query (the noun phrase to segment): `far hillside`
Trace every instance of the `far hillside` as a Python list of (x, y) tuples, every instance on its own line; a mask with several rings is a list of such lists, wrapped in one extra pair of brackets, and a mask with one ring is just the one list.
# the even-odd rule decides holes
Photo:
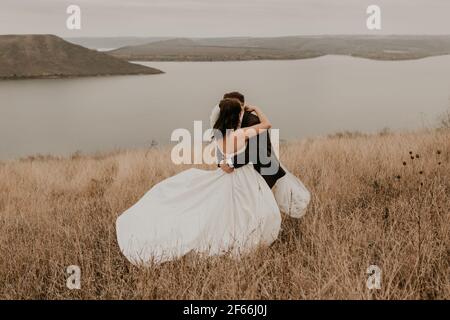
[(344, 55), (379, 60), (403, 60), (418, 59), (433, 56), (450, 54), (450, 36), (293, 36), (289, 37), (257, 38), (244, 37), (224, 38), (196, 38), (190, 39), (186, 38), (168, 39), (160, 41), (153, 41), (149, 43), (124, 47), (107, 52), (116, 57), (134, 61), (213, 61), (279, 59), (301, 59), (317, 57), (327, 55)]
[(167, 40), (171, 37), (70, 37), (65, 39), (66, 41), (91, 49), (102, 50), (110, 49), (108, 50), (120, 48), (118, 47), (131, 46), (145, 44), (158, 41)]
[(0, 79), (48, 78), (115, 75), (152, 74), (157, 74), (162, 72), (159, 70), (141, 65), (131, 63), (122, 59), (114, 57), (110, 55), (85, 48), (81, 46), (70, 43), (54, 35), (0, 35)]

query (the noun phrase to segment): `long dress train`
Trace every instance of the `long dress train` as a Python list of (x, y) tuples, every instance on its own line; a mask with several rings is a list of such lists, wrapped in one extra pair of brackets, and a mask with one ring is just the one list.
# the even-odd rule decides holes
[(260, 245), (270, 245), (277, 237), (280, 230), (281, 218), (280, 211), (271, 190), (260, 175), (255, 171), (252, 165), (248, 164), (228, 175), (220, 169), (212, 171), (193, 169), (186, 170), (155, 185), (135, 204), (118, 217), (116, 224), (117, 238), (120, 249), (127, 259), (134, 264), (161, 263), (179, 258), (191, 251), (209, 255), (216, 255), (229, 252), (237, 256), (246, 253)]

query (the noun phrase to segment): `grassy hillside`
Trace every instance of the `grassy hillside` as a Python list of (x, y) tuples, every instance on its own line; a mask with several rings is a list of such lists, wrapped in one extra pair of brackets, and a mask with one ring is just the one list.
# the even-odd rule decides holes
[(129, 60), (140, 61), (217, 61), (240, 60), (279, 59), (300, 59), (316, 57), (332, 54), (337, 55), (346, 55), (381, 60), (398, 60), (415, 59), (439, 55), (450, 54), (450, 36), (293, 36), (289, 37), (259, 38), (238, 37), (234, 38), (176, 39), (171, 39), (133, 46), (128, 46), (110, 51), (111, 55)]
[(41, 78), (87, 76), (114, 75), (125, 74), (155, 74), (162, 72), (156, 69), (130, 63), (121, 59), (116, 58), (109, 55), (92, 50), (67, 42), (60, 38), (52, 35), (4, 35), (0, 37), (0, 79)]
[[(127, 150), (104, 155), (74, 155), (68, 158), (36, 157), (0, 163), (0, 292), (0, 299), (50, 298), (121, 299), (126, 298), (169, 299), (370, 299), (449, 299), (450, 189), (450, 130), (401, 133), (366, 136), (337, 135), (333, 137), (303, 140), (283, 145), (281, 151), (282, 162), (305, 183), (312, 193), (312, 202), (304, 218), (297, 220), (285, 217), (279, 239), (269, 248), (262, 248), (239, 261), (224, 257), (203, 259), (192, 255), (177, 261), (142, 270), (130, 265), (120, 253), (116, 242), (115, 223), (116, 217), (133, 204), (154, 184), (185, 169), (171, 163), (169, 149)], [(369, 291), (366, 287), (367, 268), (374, 263), (382, 269), (382, 290)], [(75, 264), (82, 269), (81, 290), (66, 289), (66, 267)]]

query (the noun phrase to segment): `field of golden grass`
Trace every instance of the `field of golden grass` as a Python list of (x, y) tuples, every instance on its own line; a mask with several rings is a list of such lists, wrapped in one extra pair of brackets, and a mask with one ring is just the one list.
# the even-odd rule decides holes
[[(419, 132), (359, 136), (346, 135), (309, 139), (283, 144), (281, 148), (281, 161), (306, 184), (312, 195), (312, 201), (305, 216), (299, 220), (284, 217), (279, 239), (269, 248), (262, 248), (238, 261), (225, 257), (200, 258), (191, 254), (181, 260), (147, 268), (138, 268), (129, 264), (119, 251), (115, 235), (115, 219), (156, 183), (187, 168), (171, 164), (169, 148), (125, 151), (94, 155), (75, 154), (69, 158), (33, 157), (0, 163), (0, 298), (7, 299), (450, 299), (449, 267), (450, 255), (450, 130), (432, 130)], [(81, 268), (81, 290), (69, 290), (66, 286), (66, 267), (78, 264)], [(381, 290), (368, 290), (366, 268), (376, 264), (382, 271)]]

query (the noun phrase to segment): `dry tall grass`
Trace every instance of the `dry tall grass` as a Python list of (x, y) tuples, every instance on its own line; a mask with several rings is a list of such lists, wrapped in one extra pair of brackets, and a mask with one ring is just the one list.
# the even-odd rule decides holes
[[(74, 155), (70, 158), (35, 157), (0, 164), (0, 298), (53, 299), (77, 298), (92, 299), (124, 298), (169, 299), (371, 299), (450, 299), (449, 270), (450, 242), (450, 131), (436, 131), (368, 136), (321, 138), (300, 141), (282, 146), (281, 153), (284, 164), (306, 184), (313, 194), (312, 202), (305, 217), (299, 220), (285, 218), (280, 238), (269, 248), (263, 248), (238, 262), (226, 257), (202, 259), (190, 255), (178, 261), (143, 269), (132, 266), (122, 257), (116, 243), (114, 222), (117, 216), (136, 201), (155, 183), (184, 169), (171, 163), (168, 150), (155, 149), (117, 152), (113, 154), (93, 156)], [(67, 290), (66, 285), (66, 266), (80, 265), (82, 272), (81, 290)], [(367, 290), (367, 266), (377, 264), (382, 270), (382, 289)]]

